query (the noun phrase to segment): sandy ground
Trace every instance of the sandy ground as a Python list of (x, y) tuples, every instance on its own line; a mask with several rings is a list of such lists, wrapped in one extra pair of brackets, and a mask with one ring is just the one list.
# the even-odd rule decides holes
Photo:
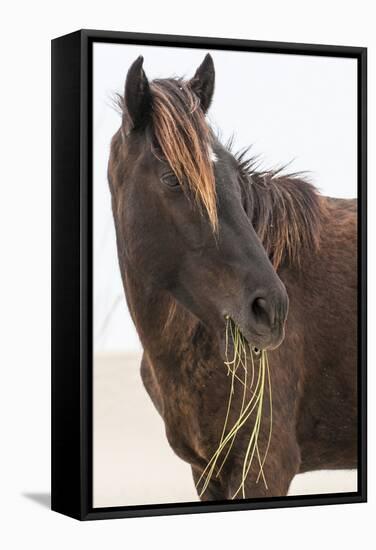
[[(198, 501), (189, 466), (178, 458), (169, 446), (164, 431), (164, 425), (143, 387), (139, 373), (140, 356), (97, 354), (95, 358), (94, 371), (94, 507)], [(297, 495), (357, 491), (356, 471), (321, 471), (296, 476), (291, 485), (289, 495)]]

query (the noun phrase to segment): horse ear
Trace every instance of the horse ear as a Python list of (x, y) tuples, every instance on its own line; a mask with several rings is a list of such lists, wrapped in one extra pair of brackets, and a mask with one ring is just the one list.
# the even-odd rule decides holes
[(191, 88), (196, 94), (199, 97), (202, 110), (206, 113), (210, 106), (214, 92), (215, 76), (214, 62), (210, 54), (207, 54), (202, 63), (198, 68), (194, 76), (190, 81)]
[(133, 63), (129, 69), (126, 77), (124, 97), (125, 111), (123, 117), (123, 123), (126, 127), (125, 129), (127, 134), (133, 128), (141, 127), (146, 124), (151, 110), (151, 94), (148, 80), (142, 66), (144, 60), (143, 56), (139, 56)]

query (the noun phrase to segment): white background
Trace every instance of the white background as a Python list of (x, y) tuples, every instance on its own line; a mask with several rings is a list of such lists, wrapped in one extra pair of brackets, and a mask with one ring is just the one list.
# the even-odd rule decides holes
[[(374, 546), (375, 490), (375, 450), (374, 349), (370, 349), (369, 463), (369, 504), (338, 506), (112, 521), (82, 524), (50, 512), (44, 505), (49, 489), (50, 371), (50, 172), (49, 158), (50, 138), (50, 66), (49, 39), (81, 27), (291, 41), (360, 45), (369, 46), (369, 98), (370, 145), (369, 200), (371, 214), (374, 206), (375, 148), (375, 64), (376, 42), (371, 2), (321, 1), (309, 2), (294, 1), (212, 3), (192, 0), (185, 5), (174, 2), (127, 3), (123, 1), (46, 3), (36, 0), (32, 3), (15, 2), (3, 8), (1, 42), (2, 62), (0, 94), (2, 150), (1, 222), (1, 350), (2, 382), (0, 387), (1, 427), (1, 521), (0, 540), (4, 548), (148, 548), (233, 548), (240, 546), (265, 548), (314, 549), (332, 547), (350, 550), (363, 544), (367, 548)], [(375, 252), (370, 249), (370, 282), (375, 280)], [(375, 216), (370, 215), (370, 242), (375, 235)], [(375, 293), (371, 284), (369, 310), (376, 308)], [(370, 322), (370, 341), (374, 341), (374, 323)], [(24, 496), (35, 494), (37, 499)]]

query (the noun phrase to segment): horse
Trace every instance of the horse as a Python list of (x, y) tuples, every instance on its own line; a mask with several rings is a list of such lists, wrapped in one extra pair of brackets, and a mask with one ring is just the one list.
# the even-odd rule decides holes
[[(238, 154), (216, 136), (206, 117), (214, 95), (215, 67), (209, 53), (190, 80), (176, 77), (149, 81), (143, 68), (143, 56), (137, 57), (126, 74), (124, 94), (118, 96), (122, 124), (111, 140), (108, 174), (120, 269), (128, 308), (143, 347), (140, 377), (165, 425), (168, 442), (178, 457), (189, 463), (201, 500), (253, 499), (286, 496), (294, 476), (307, 471), (357, 468), (357, 200), (332, 198), (321, 195), (304, 174), (260, 169), (246, 150)], [(198, 486), (222, 436), (230, 382), (226, 365), (226, 320), (230, 319), (249, 345), (247, 361), (261, 351), (267, 353), (273, 390), (272, 404), (265, 400), (257, 448), (269, 449), (261, 470), (266, 483), (259, 481), (260, 465), (256, 460), (250, 466), (246, 480), (241, 477), (251, 427), (249, 418), (233, 441), (225, 463), (213, 475), (203, 493)], [(235, 423), (241, 407), (240, 380), (236, 379), (228, 426)], [(272, 436), (267, 435), (272, 420)], [(236, 492), (243, 482), (243, 493)]]

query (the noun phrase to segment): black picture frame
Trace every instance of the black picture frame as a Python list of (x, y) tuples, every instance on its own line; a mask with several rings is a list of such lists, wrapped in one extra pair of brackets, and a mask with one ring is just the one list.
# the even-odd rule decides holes
[[(366, 307), (367, 285), (366, 281), (367, 137), (367, 48), (359, 47), (289, 43), (89, 30), (81, 30), (52, 40), (52, 509), (80, 520), (85, 520), (268, 508), (365, 502), (367, 498), (367, 403), (366, 346), (367, 333)], [(358, 74), (358, 246), (358, 294), (359, 316), (358, 326), (359, 358), (358, 396), (359, 400), (358, 463), (358, 492), (344, 493), (204, 503), (205, 502), (127, 506), (95, 509), (92, 505), (92, 359), (92, 286), (92, 131), (92, 48), (94, 42), (101, 42), (276, 53), (353, 58), (357, 60)]]

